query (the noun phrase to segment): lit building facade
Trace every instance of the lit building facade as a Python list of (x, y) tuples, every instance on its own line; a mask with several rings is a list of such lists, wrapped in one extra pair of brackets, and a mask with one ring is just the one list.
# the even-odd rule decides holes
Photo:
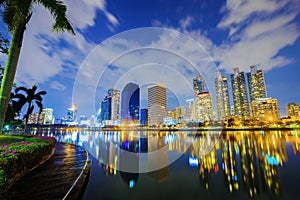
[(262, 70), (257, 70), (257, 66), (253, 65), (255, 66), (250, 66), (251, 70), (248, 74), (247, 72), (248, 87), (250, 98), (250, 102), (254, 101), (254, 100), (263, 98), (267, 98), (266, 84), (265, 83), (264, 74)]
[(230, 102), (229, 98), (228, 85), (227, 78), (224, 76), (222, 76), (221, 72), (218, 72), (218, 76), (215, 79), (215, 87), (217, 106), (217, 115), (219, 120), (224, 120), (227, 118), (231, 117), (231, 113)]
[(194, 94), (197, 95), (203, 92), (205, 92), (205, 82), (201, 75), (199, 73), (198, 76), (195, 80), (194, 78), (193, 80)]
[(289, 103), (286, 107), (286, 110), (288, 117), (295, 118), (300, 118), (300, 105), (298, 104), (293, 103)]
[(118, 125), (120, 122), (120, 90), (116, 89), (109, 89), (108, 92), (107, 96), (102, 100), (101, 105), (101, 110), (100, 121), (102, 124), (111, 125)]
[(41, 115), (45, 116), (42, 118), (44, 118), (43, 120), (43, 124), (54, 124), (55, 119), (53, 115), (53, 109), (51, 108), (44, 108), (42, 111)]
[(73, 104), (72, 107), (67, 109), (67, 122), (76, 122), (77, 120), (77, 108), (76, 104)]
[(166, 96), (166, 86), (160, 84), (156, 84), (156, 85), (148, 87), (148, 121), (149, 125), (157, 125), (162, 124), (164, 123), (164, 119), (166, 116), (167, 99)]
[(127, 121), (137, 121), (139, 120), (139, 116), (140, 98), (140, 89), (138, 85), (133, 83), (128, 83), (124, 88), (121, 95), (121, 119)]
[(274, 98), (265, 98), (261, 99), (258, 99), (251, 102), (251, 116), (256, 119), (263, 120), (272, 121), (280, 118), (280, 114), (278, 104), (278, 100)]
[(148, 124), (148, 109), (141, 109), (140, 122), (141, 125), (147, 126)]
[(248, 98), (247, 90), (246, 86), (246, 82), (244, 72), (239, 72), (239, 70), (238, 68), (234, 68), (234, 74), (231, 74), (231, 80), (233, 97), (234, 107), (234, 113), (235, 117), (243, 119), (248, 119), (250, 116), (250, 112)]
[(207, 92), (202, 92), (202, 93), (196, 96), (195, 99), (195, 117), (195, 121), (200, 122), (208, 121), (213, 119), (213, 115), (212, 98), (211, 93)]
[(175, 107), (175, 111), (174, 114), (175, 112), (175, 117), (176, 123), (183, 123), (185, 114), (185, 108), (183, 107)]
[(194, 99), (187, 99), (186, 101), (187, 105), (185, 109), (185, 121), (188, 122), (194, 121), (195, 117), (195, 106)]

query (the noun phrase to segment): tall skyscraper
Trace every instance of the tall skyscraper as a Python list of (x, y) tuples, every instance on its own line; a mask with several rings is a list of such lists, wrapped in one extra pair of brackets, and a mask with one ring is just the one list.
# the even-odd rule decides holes
[(121, 96), (121, 119), (127, 121), (135, 121), (139, 120), (139, 116), (140, 98), (140, 89), (138, 85), (133, 83), (128, 83), (123, 90)]
[(193, 79), (194, 93), (195, 95), (202, 94), (200, 93), (205, 92), (205, 84), (204, 80), (200, 74), (197, 75), (199, 76), (195, 79)]
[(290, 103), (286, 106), (286, 110), (288, 117), (295, 118), (300, 118), (300, 105), (299, 105), (295, 103)]
[(233, 95), (234, 109), (235, 117), (243, 119), (248, 119), (250, 116), (250, 112), (248, 98), (246, 84), (244, 72), (239, 72), (239, 70), (238, 68), (234, 68), (234, 74), (231, 74), (231, 78), (232, 90)]
[(278, 104), (278, 100), (274, 98), (260, 98), (262, 99), (257, 99), (252, 101), (251, 104), (251, 113), (252, 117), (261, 120), (266, 120), (270, 121), (275, 120), (280, 118), (280, 114)]
[(186, 101), (187, 105), (185, 109), (185, 120), (186, 122), (190, 122), (194, 120), (195, 118), (195, 106), (194, 99), (187, 99)]
[(118, 125), (120, 122), (120, 108), (119, 110), (120, 104), (120, 90), (116, 89), (109, 89), (108, 92), (107, 96), (102, 100), (101, 105), (101, 117), (100, 121), (103, 123), (111, 125)]
[(141, 125), (143, 125), (147, 126), (148, 124), (148, 109), (141, 109), (140, 122)]
[(42, 111), (41, 115), (45, 116), (44, 117), (43, 124), (54, 124), (54, 121), (55, 119), (53, 115), (53, 109), (51, 108), (44, 108)]
[(257, 70), (257, 66), (253, 65), (255, 66), (250, 66), (251, 70), (251, 72), (247, 73), (248, 86), (250, 98), (250, 102), (252, 102), (254, 100), (262, 98), (267, 98), (266, 84), (265, 83), (264, 74), (262, 70)]
[(179, 107), (175, 107), (175, 118), (176, 122), (180, 124), (184, 122), (185, 112), (185, 108), (181, 106)]
[(217, 112), (218, 118), (219, 120), (223, 120), (227, 118), (231, 117), (231, 113), (230, 102), (229, 98), (228, 85), (227, 78), (224, 76), (222, 76), (221, 72), (218, 72), (218, 76), (215, 79), (215, 87), (217, 106)]
[(212, 119), (213, 119), (213, 114), (212, 101), (212, 97), (210, 93), (208, 92), (202, 92), (202, 93), (195, 97), (195, 105), (196, 103), (195, 110), (195, 121), (201, 122), (208, 121)]
[(149, 125), (155, 125), (162, 124), (164, 123), (164, 119), (166, 116), (167, 101), (166, 94), (166, 86), (160, 84), (156, 84), (156, 85), (148, 87), (148, 121)]
[(67, 113), (67, 122), (76, 122), (77, 120), (77, 108), (76, 104), (73, 104), (71, 108), (68, 108)]

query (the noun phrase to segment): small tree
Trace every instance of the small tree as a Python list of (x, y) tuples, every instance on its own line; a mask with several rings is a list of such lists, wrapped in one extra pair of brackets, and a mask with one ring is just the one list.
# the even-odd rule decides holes
[[(34, 104), (36, 104), (38, 106), (40, 114), (42, 112), (43, 106), (42, 102), (43, 100), (42, 96), (47, 94), (47, 92), (45, 91), (36, 92), (37, 90), (37, 86), (35, 85), (31, 88), (20, 87), (16, 88), (16, 95), (18, 95), (19, 101), (19, 105), (21, 106), (20, 110), (26, 104), (28, 104), (26, 113), (23, 118), (25, 121), (24, 133), (26, 133), (27, 125), (29, 117), (32, 113), (34, 109)], [(24, 92), (22, 93), (18, 93), (20, 92)], [(24, 93), (25, 93), (25, 95), (23, 94)]]

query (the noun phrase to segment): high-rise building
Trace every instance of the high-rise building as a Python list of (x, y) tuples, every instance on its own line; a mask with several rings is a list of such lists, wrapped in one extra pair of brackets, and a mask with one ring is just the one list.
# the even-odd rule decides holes
[(204, 80), (200, 74), (197, 75), (199, 76), (195, 79), (193, 79), (194, 93), (196, 95), (201, 94), (199, 93), (205, 92), (205, 84)]
[(195, 99), (195, 119), (196, 117), (195, 121), (201, 122), (208, 121), (213, 119), (213, 113), (212, 102), (212, 98), (211, 93), (207, 92), (202, 92), (202, 93), (196, 96)]
[(105, 123), (107, 125), (118, 125), (120, 122), (120, 90), (116, 89), (109, 89), (108, 92), (107, 96), (102, 100), (101, 105), (101, 115), (100, 119), (101, 123)]
[(51, 108), (45, 108), (41, 111), (43, 112), (41, 113), (44, 117), (43, 124), (54, 124), (55, 119), (53, 115), (53, 109)]
[(111, 99), (112, 101), (111, 97), (106, 96), (101, 102), (101, 110), (100, 119), (100, 123), (103, 123), (108, 120), (111, 120)]
[(139, 116), (140, 98), (140, 89), (138, 85), (133, 83), (128, 83), (123, 90), (121, 96), (121, 119), (127, 121), (137, 121), (139, 120)]
[(77, 108), (76, 104), (73, 104), (72, 107), (67, 109), (67, 122), (76, 122), (77, 120)]
[(140, 122), (141, 125), (143, 125), (147, 126), (148, 124), (148, 109), (141, 109)]
[(164, 123), (164, 119), (166, 116), (167, 101), (166, 94), (166, 86), (160, 84), (156, 84), (156, 85), (148, 87), (148, 120), (149, 125), (157, 125), (162, 124)]
[(181, 106), (179, 107), (175, 107), (175, 113), (174, 111), (175, 115), (175, 118), (176, 122), (180, 124), (184, 122), (185, 112), (185, 108)]
[(260, 98), (262, 99), (257, 99), (252, 101), (251, 104), (251, 115), (252, 117), (260, 120), (271, 121), (276, 120), (280, 118), (280, 114), (278, 104), (278, 100), (274, 98)]
[(195, 106), (194, 99), (187, 99), (186, 101), (187, 105), (185, 109), (185, 120), (186, 122), (190, 122), (194, 120), (195, 118)]
[(288, 117), (295, 118), (300, 118), (300, 105), (295, 103), (290, 103), (286, 106), (286, 110)]
[(231, 80), (233, 97), (234, 107), (234, 111), (235, 117), (243, 119), (248, 119), (250, 116), (250, 112), (248, 98), (246, 84), (244, 72), (239, 72), (239, 70), (238, 68), (234, 68), (234, 74), (231, 74)]
[(250, 98), (250, 102), (252, 102), (254, 100), (263, 98), (267, 98), (266, 84), (265, 83), (264, 74), (262, 70), (257, 70), (257, 66), (253, 65), (255, 66), (250, 66), (251, 70), (251, 72), (247, 73), (248, 86)]
[(227, 118), (231, 117), (230, 101), (229, 98), (228, 85), (227, 78), (224, 76), (222, 76), (221, 72), (218, 72), (218, 76), (215, 79), (215, 87), (217, 106), (217, 115), (219, 120), (223, 120)]

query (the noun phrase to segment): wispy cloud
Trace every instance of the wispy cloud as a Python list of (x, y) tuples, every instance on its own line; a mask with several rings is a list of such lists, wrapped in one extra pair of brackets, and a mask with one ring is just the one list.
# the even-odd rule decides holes
[(220, 62), (220, 68), (224, 69), (228, 72), (232, 72), (232, 67), (238, 67), (242, 70), (249, 70), (249, 66), (255, 64), (260, 64), (260, 67), (265, 70), (269, 70), (275, 67), (281, 67), (290, 63), (294, 60), (279, 54), (280, 51), (286, 47), (294, 44), (294, 43), (300, 35), (299, 25), (294, 20), (299, 13), (299, 9), (295, 9), (293, 6), (294, 0), (290, 1), (286, 0), (282, 1), (257, 0), (249, 1), (238, 1), (228, 0), (222, 11), (225, 15), (218, 25), (218, 29), (228, 29), (229, 31), (228, 37), (221, 46), (214, 46), (213, 54), (215, 59)]
[(64, 91), (66, 88), (66, 86), (56, 81), (52, 81), (50, 85), (51, 88), (54, 89), (61, 91)]
[[(52, 32), (51, 27), (54, 22), (52, 16), (42, 8), (40, 6), (36, 6), (34, 10), (34, 14), (25, 32), (24, 41), (17, 73), (16, 80), (18, 84), (29, 86), (33, 84), (45, 83), (48, 80), (55, 76), (66, 77), (70, 77), (71, 72), (74, 79), (76, 70), (83, 60), (96, 45), (92, 42), (87, 40), (82, 33), (87, 28), (95, 25), (96, 12), (100, 9), (107, 18), (108, 24), (114, 27), (119, 26), (119, 22), (115, 16), (107, 10), (106, 4), (105, 0), (96, 1), (92, 0), (86, 0), (84, 1), (78, 0), (66, 1), (67, 9), (68, 7), (67, 14), (75, 30), (81, 30), (76, 32), (75, 36), (68, 33), (58, 34)], [(60, 91), (61, 87), (53, 87)]]

